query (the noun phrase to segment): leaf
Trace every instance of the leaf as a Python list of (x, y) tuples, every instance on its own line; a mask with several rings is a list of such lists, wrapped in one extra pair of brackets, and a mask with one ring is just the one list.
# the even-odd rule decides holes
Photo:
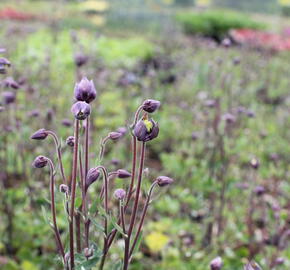
[(97, 253), (96, 255), (87, 260), (88, 261), (83, 262), (77, 266), (77, 270), (91, 270), (92, 268), (92, 267), (96, 266), (97, 263), (101, 257), (101, 255)]
[(126, 235), (123, 231), (123, 228), (119, 225), (117, 223), (115, 217), (111, 216), (110, 219), (112, 223), (112, 224), (117, 231), (119, 232), (126, 238), (128, 237), (127, 234)]
[(134, 253), (138, 252), (140, 245), (142, 240), (143, 232), (141, 231), (137, 240), (133, 253), (136, 254)]
[(113, 270), (121, 270), (122, 265), (122, 261), (117, 262), (115, 265), (114, 263)]
[(47, 224), (50, 224), (51, 223), (49, 217), (47, 216), (47, 212), (44, 206), (42, 205), (41, 207), (42, 213), (44, 220)]
[(93, 224), (99, 231), (104, 232), (104, 228), (101, 224), (97, 223), (95, 219), (91, 219), (91, 221)]

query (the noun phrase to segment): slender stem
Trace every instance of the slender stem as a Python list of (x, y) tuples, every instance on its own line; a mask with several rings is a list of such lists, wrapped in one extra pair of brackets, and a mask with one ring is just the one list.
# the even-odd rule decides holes
[(61, 144), (60, 146), (59, 140), (56, 134), (52, 131), (48, 130), (47, 133), (53, 137), (55, 144), (58, 158), (60, 169), (61, 174), (63, 181), (63, 183), (67, 185), (67, 181), (65, 176), (63, 164), (62, 159), (61, 148)]
[(71, 197), (70, 218), (69, 226), (70, 242), (70, 265), (71, 269), (69, 270), (74, 270), (75, 265), (74, 262), (74, 211), (75, 204), (76, 186), (77, 167), (78, 161), (78, 154), (79, 134), (79, 120), (75, 120), (75, 130), (74, 134), (75, 140), (73, 158), (72, 178), (71, 183)]
[(58, 248), (61, 255), (64, 261), (65, 254), (64, 249), (59, 232), (56, 219), (55, 199), (54, 188), (54, 166), (51, 160), (49, 158), (48, 160), (50, 168), (50, 185), (51, 203), (51, 212), (53, 224), (53, 227), (57, 243)]
[(85, 217), (84, 226), (85, 224), (86, 229), (85, 230), (85, 247), (88, 247), (89, 245), (89, 235), (88, 237), (89, 232), (89, 228), (87, 227), (86, 227), (87, 221), (87, 193), (85, 189), (85, 182), (89, 168), (89, 135), (90, 121), (89, 116), (86, 120), (85, 139), (85, 176), (82, 182), (82, 197), (83, 195), (82, 202), (82, 210)]
[(129, 258), (131, 257), (134, 251), (134, 249), (136, 245), (140, 235), (142, 227), (143, 227), (144, 221), (148, 208), (150, 204), (152, 194), (153, 190), (157, 183), (157, 181), (154, 181), (149, 190), (145, 205), (143, 209), (140, 222), (138, 227), (137, 232), (135, 237), (131, 248), (129, 254)]
[(108, 141), (110, 137), (108, 136), (104, 138), (101, 142), (100, 147), (99, 158), (99, 162), (100, 164), (102, 160), (104, 155), (106, 142)]
[(130, 242), (131, 236), (134, 226), (139, 203), (139, 200), (141, 188), (143, 170), (145, 153), (145, 148), (146, 144), (147, 143), (143, 142), (142, 143), (140, 158), (139, 171), (138, 176), (138, 180), (136, 190), (136, 194), (134, 203), (133, 210), (130, 221), (130, 225), (128, 231), (128, 237), (129, 238), (125, 239), (125, 243), (124, 260), (123, 270), (127, 270), (128, 268), (129, 262)]
[(119, 202), (119, 214), (121, 218), (121, 222), (124, 234), (126, 234), (125, 218), (124, 215), (124, 202), (125, 201), (121, 200)]

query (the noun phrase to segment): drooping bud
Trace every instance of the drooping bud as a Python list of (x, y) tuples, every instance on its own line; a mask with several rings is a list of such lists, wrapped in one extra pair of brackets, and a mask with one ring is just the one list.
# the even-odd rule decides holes
[(212, 260), (210, 264), (211, 270), (218, 270), (222, 269), (223, 261), (222, 263), (222, 258), (220, 257), (216, 257), (216, 258)]
[(69, 187), (67, 185), (63, 184), (62, 183), (59, 187), (59, 191), (62, 193), (66, 193), (66, 195), (69, 191)]
[(131, 173), (123, 169), (119, 169), (118, 171), (117, 169), (117, 174), (118, 178), (124, 179), (122, 178), (127, 178), (131, 177)]
[(88, 259), (89, 257), (93, 256), (93, 249), (91, 248), (84, 248), (83, 252), (85, 257)]
[(111, 140), (116, 141), (122, 137), (122, 134), (119, 132), (110, 132), (108, 136)]
[(119, 133), (123, 134), (121, 135), (124, 136), (127, 132), (127, 128), (125, 127), (119, 127), (116, 131)]
[(6, 91), (2, 93), (3, 100), (4, 104), (8, 105), (9, 104), (14, 103), (16, 99), (16, 96), (14, 92), (8, 91)]
[(152, 99), (148, 99), (143, 102), (143, 110), (149, 113), (153, 113), (154, 112), (160, 107), (160, 101), (154, 100)]
[(39, 157), (36, 157), (32, 164), (33, 167), (36, 168), (41, 168), (45, 167), (48, 163), (48, 159), (46, 157), (42, 156), (37, 156)]
[(90, 115), (91, 111), (90, 105), (88, 103), (81, 101), (79, 101), (72, 105), (71, 111), (74, 115), (75, 118), (79, 120), (84, 120)]
[(20, 87), (19, 83), (15, 81), (12, 77), (7, 77), (3, 82), (5, 87), (16, 89), (19, 89)]
[(256, 262), (252, 261), (253, 262), (250, 262), (244, 266), (244, 270), (262, 270), (262, 269)]
[(157, 137), (159, 133), (159, 129), (158, 125), (154, 120), (145, 118), (138, 121), (134, 127), (133, 133), (139, 142), (140, 141), (146, 142), (151, 140)]
[(116, 191), (115, 189), (114, 196), (115, 198), (119, 200), (123, 200), (126, 196), (126, 191), (123, 189), (117, 189)]
[(66, 144), (71, 147), (74, 147), (75, 141), (75, 140), (74, 136), (69, 136), (66, 140)]
[(175, 181), (171, 178), (166, 176), (160, 176), (156, 178), (157, 184), (161, 187), (163, 187), (171, 184)]
[(93, 82), (92, 80), (90, 81), (85, 77), (78, 83), (76, 83), (74, 92), (76, 100), (81, 101), (83, 101), (89, 103), (93, 101), (96, 97), (97, 93)]
[(32, 134), (30, 138), (36, 140), (42, 140), (46, 139), (47, 135), (48, 137), (48, 132), (44, 129), (43, 128), (36, 131), (36, 132)]
[(96, 168), (92, 168), (88, 171), (85, 183), (85, 189), (87, 190), (91, 184), (95, 182), (98, 178), (100, 174), (99, 170)]

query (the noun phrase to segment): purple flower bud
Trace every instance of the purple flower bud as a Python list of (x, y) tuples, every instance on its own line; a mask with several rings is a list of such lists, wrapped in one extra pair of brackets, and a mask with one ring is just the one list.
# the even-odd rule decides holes
[(143, 110), (149, 113), (153, 113), (154, 112), (160, 107), (160, 101), (154, 100), (152, 99), (148, 99), (143, 102)]
[(90, 115), (91, 111), (90, 105), (88, 103), (80, 101), (79, 101), (72, 105), (71, 112), (73, 113), (75, 118), (79, 120), (84, 120)]
[(217, 105), (217, 101), (213, 99), (210, 99), (206, 100), (204, 104), (206, 107), (213, 108)]
[(249, 109), (249, 110), (246, 111), (247, 116), (250, 118), (254, 118), (255, 116), (255, 112)]
[(93, 249), (91, 248), (85, 248), (83, 251), (84, 255), (87, 259), (92, 256), (93, 256)]
[(222, 258), (220, 257), (216, 257), (216, 258), (212, 260), (210, 264), (211, 270), (218, 270), (222, 269), (223, 261), (222, 263)]
[(159, 133), (159, 129), (158, 125), (154, 120), (150, 119), (142, 119), (138, 121), (134, 127), (133, 132), (134, 136), (136, 137), (138, 141), (141, 141), (146, 142), (151, 140), (157, 137)]
[(0, 60), (0, 74), (6, 74), (7, 70), (6, 72), (6, 67), (9, 67), (11, 65), (10, 61), (9, 61), (5, 58), (1, 57)]
[(67, 119), (63, 119), (61, 123), (62, 123), (63, 126), (67, 127), (71, 127), (73, 124), (71, 120)]
[(120, 164), (120, 160), (116, 159), (112, 159), (111, 162), (114, 166), (118, 166)]
[(127, 178), (131, 177), (131, 173), (123, 169), (119, 169), (118, 171), (117, 169), (117, 175), (118, 177), (124, 179), (122, 178)]
[(19, 89), (20, 87), (20, 86), (12, 77), (8, 77), (2, 82), (4, 83), (4, 87), (12, 88), (15, 89)]
[(3, 99), (4, 104), (8, 105), (9, 104), (14, 103), (16, 99), (16, 96), (14, 92), (8, 91), (6, 91), (2, 93)]
[(122, 137), (122, 134), (118, 132), (110, 132), (109, 135), (108, 135), (111, 140), (115, 141)]
[(88, 171), (85, 184), (85, 189), (87, 190), (91, 184), (95, 182), (98, 178), (100, 174), (99, 170), (96, 168), (92, 168)]
[(278, 257), (275, 261), (275, 265), (280, 265), (284, 264), (285, 260), (283, 257)]
[(37, 130), (36, 132), (32, 134), (30, 138), (36, 140), (42, 140), (47, 139), (45, 138), (49, 135), (48, 134), (46, 130), (42, 128), (42, 129)]
[(222, 42), (222, 46), (226, 47), (224, 48), (229, 48), (232, 44), (231, 40), (227, 38), (225, 38)]
[(199, 137), (198, 133), (194, 132), (192, 132), (191, 137), (192, 140), (195, 141), (199, 138)]
[(122, 134), (123, 137), (127, 132), (127, 128), (125, 127), (119, 127), (116, 131)]
[(262, 270), (262, 268), (256, 263), (254, 262), (250, 262), (244, 266), (244, 270)]
[(166, 176), (160, 176), (156, 178), (157, 184), (161, 187), (163, 187), (171, 184), (175, 181), (171, 178)]
[(223, 120), (227, 122), (227, 124), (231, 124), (235, 122), (236, 121), (236, 117), (230, 113), (227, 113), (223, 115)]
[(69, 190), (68, 186), (64, 184), (61, 184), (59, 187), (59, 191), (62, 193), (66, 193), (67, 194)]
[(115, 198), (119, 200), (123, 200), (126, 196), (126, 191), (123, 189), (117, 189), (116, 191), (115, 189), (114, 196)]
[(254, 192), (255, 192), (257, 196), (262, 196), (266, 191), (264, 187), (262, 186), (257, 186), (254, 188)]
[(3, 112), (5, 109), (3, 106), (0, 106), (0, 112)]
[(89, 57), (81, 53), (77, 53), (76, 55), (75, 53), (74, 59), (76, 66), (80, 67), (86, 64), (89, 58), (87, 58)]
[(27, 113), (29, 114), (26, 114), (30, 117), (35, 117), (35, 118), (39, 116), (40, 115), (40, 111), (38, 109), (34, 109), (36, 110), (33, 110)]
[(46, 157), (42, 156), (38, 156), (33, 162), (32, 165), (34, 168), (41, 168), (45, 167), (48, 163), (48, 159)]
[(252, 158), (250, 162), (251, 167), (255, 169), (258, 169), (260, 165), (259, 161), (255, 158)]
[(88, 103), (92, 102), (96, 97), (97, 93), (93, 82), (92, 80), (90, 81), (85, 77), (78, 83), (76, 83), (74, 92), (76, 100), (80, 101), (84, 101)]
[(74, 136), (69, 136), (66, 140), (66, 144), (71, 147), (74, 147), (75, 141), (75, 140)]

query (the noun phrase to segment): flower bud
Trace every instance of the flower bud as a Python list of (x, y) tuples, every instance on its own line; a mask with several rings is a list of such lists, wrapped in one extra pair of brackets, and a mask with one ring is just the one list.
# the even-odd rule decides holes
[(0, 74), (6, 74), (7, 70), (6, 72), (6, 67), (9, 67), (11, 65), (10, 61), (9, 61), (5, 58), (1, 57), (0, 60)]
[(151, 140), (157, 137), (159, 132), (159, 128), (157, 123), (154, 120), (150, 119), (142, 119), (138, 121), (134, 127), (133, 132), (134, 136), (136, 137), (138, 141), (141, 141), (146, 142)]
[(73, 113), (75, 118), (79, 120), (84, 120), (90, 115), (91, 111), (90, 105), (88, 103), (80, 101), (79, 101), (72, 105), (71, 112)]
[(96, 168), (91, 168), (88, 172), (86, 178), (85, 185), (85, 189), (87, 190), (91, 184), (95, 182), (98, 178), (100, 174), (99, 170)]
[(74, 147), (75, 141), (75, 140), (74, 136), (69, 136), (66, 140), (66, 144), (71, 147)]
[(161, 187), (169, 185), (173, 183), (175, 181), (171, 178), (166, 176), (159, 176), (156, 180), (158, 185)]
[(85, 77), (78, 83), (76, 83), (74, 92), (76, 100), (80, 101), (84, 101), (88, 103), (92, 102), (96, 97), (97, 93), (93, 82), (92, 80), (90, 81)]
[(67, 194), (69, 190), (68, 186), (64, 184), (61, 184), (59, 187), (59, 191), (62, 193), (66, 193)]
[(255, 262), (250, 262), (244, 266), (244, 270), (262, 270), (260, 266)]
[(116, 131), (119, 133), (123, 134), (121, 135), (124, 136), (127, 132), (127, 128), (125, 127), (119, 127)]
[(93, 256), (93, 249), (91, 248), (85, 248), (83, 251), (84, 255), (87, 259), (92, 256)]
[(3, 100), (4, 104), (8, 105), (9, 104), (14, 103), (16, 99), (16, 96), (14, 92), (8, 91), (6, 91), (2, 93)]
[(149, 113), (153, 113), (154, 112), (160, 107), (160, 101), (154, 100), (152, 99), (148, 99), (143, 102), (143, 110)]
[(73, 124), (71, 120), (69, 119), (63, 119), (61, 123), (62, 123), (63, 126), (67, 127), (71, 127)]
[(37, 130), (36, 132), (32, 134), (30, 138), (36, 140), (42, 140), (47, 139), (45, 138), (49, 135), (48, 134), (46, 130), (42, 128), (42, 129)]
[(223, 261), (222, 263), (222, 258), (220, 257), (216, 257), (216, 258), (212, 260), (210, 264), (211, 270), (218, 270), (222, 269)]
[(76, 66), (80, 67), (86, 64), (89, 58), (87, 58), (89, 57), (81, 53), (77, 53), (76, 55), (75, 53), (74, 59)]
[(119, 169), (118, 171), (117, 169), (117, 174), (118, 178), (123, 178), (121, 179), (126, 178), (127, 178), (131, 177), (131, 173), (123, 169)]
[(110, 132), (108, 136), (111, 140), (115, 141), (122, 137), (122, 134), (119, 132)]
[(257, 196), (261, 196), (266, 192), (265, 187), (261, 186), (256, 186), (254, 189), (254, 191)]
[(7, 77), (3, 82), (5, 87), (9, 88), (18, 89), (20, 88), (20, 85), (11, 77)]
[(252, 158), (250, 162), (251, 167), (254, 169), (258, 169), (260, 165), (259, 161), (255, 158)]
[(45, 167), (48, 163), (48, 159), (46, 157), (42, 156), (38, 156), (33, 162), (32, 165), (34, 168), (41, 168)]
[(223, 120), (226, 121), (227, 124), (231, 124), (235, 122), (236, 121), (236, 117), (230, 113), (227, 113), (223, 115)]
[(123, 200), (126, 196), (126, 191), (123, 189), (118, 189), (116, 190), (115, 190), (114, 194), (115, 198), (119, 200)]

